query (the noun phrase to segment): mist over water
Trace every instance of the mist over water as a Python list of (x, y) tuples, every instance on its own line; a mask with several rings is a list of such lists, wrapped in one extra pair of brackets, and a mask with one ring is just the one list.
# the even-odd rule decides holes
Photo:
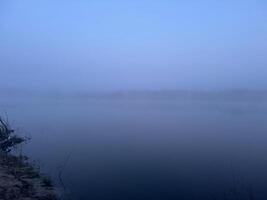
[(28, 0), (22, 1), (0, 1), (0, 116), (8, 116), (11, 125), (21, 134), (33, 138), (21, 150), (40, 165), (41, 171), (50, 176), (58, 187), (63, 188), (58, 176), (61, 173), (66, 195), (71, 200), (157, 200), (210, 200), (265, 200), (267, 196), (266, 183), (267, 160), (265, 155), (267, 150), (267, 56), (267, 4), (264, 0), (186, 1), (141, 0), (131, 1), (114, 0), (40, 1)]
[[(267, 164), (265, 157), (267, 125), (266, 121), (267, 107), (266, 101), (234, 100), (161, 99), (137, 99), (51, 98), (37, 98), (26, 97), (22, 98), (11, 98), (1, 99), (1, 111), (7, 110), (12, 124), (23, 134), (29, 135), (33, 138), (23, 151), (33, 159), (37, 159), (43, 171), (52, 176), (55, 182), (59, 185), (58, 178), (59, 168), (70, 154), (69, 160), (63, 174), (63, 180), (72, 199), (195, 199), (208, 199), (212, 196), (221, 198), (225, 195), (233, 198), (237, 195), (246, 199), (251, 189), (256, 199), (265, 199), (266, 195), (265, 184), (267, 178), (265, 171)], [(235, 189), (237, 194), (233, 193)]]

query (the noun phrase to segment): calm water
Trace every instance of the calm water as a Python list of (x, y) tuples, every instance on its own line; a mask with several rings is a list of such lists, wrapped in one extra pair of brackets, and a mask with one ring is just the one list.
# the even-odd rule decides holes
[(12, 125), (17, 129), (19, 133), (31, 136), (32, 140), (22, 150), (39, 164), (44, 172), (50, 175), (58, 184), (58, 174), (60, 168), (70, 154), (62, 176), (68, 192), (71, 199), (86, 200), (152, 200), (159, 199), (163, 200), (230, 199), (248, 199), (249, 195), (254, 195), (256, 200), (267, 199), (267, 103), (263, 102), (241, 101), (190, 101), (168, 100), (110, 100), (27, 98), (0, 98), (0, 113), (7, 112)]

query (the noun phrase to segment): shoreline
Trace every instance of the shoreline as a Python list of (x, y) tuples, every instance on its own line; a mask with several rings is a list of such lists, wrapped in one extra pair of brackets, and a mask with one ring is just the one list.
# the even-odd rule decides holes
[(29, 162), (27, 157), (23, 156), (17, 156), (1, 152), (0, 153), (0, 199), (3, 200), (59, 200), (58, 194), (50, 179), (44, 176)]

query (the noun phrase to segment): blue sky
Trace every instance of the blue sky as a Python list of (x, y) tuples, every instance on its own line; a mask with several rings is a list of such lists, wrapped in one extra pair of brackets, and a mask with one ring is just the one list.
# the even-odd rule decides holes
[(245, 88), (267, 88), (267, 3), (263, 0), (224, 1), (208, 0), (141, 0), (130, 1), (124, 0), (42, 0), (38, 1), (34, 0), (13, 1), (3, 0), (0, 4), (0, 50), (1, 88), (28, 88), (43, 90), (108, 90), (131, 89), (204, 89)]

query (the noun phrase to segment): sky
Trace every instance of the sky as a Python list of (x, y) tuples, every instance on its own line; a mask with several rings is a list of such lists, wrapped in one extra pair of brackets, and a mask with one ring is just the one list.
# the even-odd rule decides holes
[(83, 0), (0, 0), (0, 88), (17, 89), (52, 90), (76, 91), (83, 90), (111, 90), (148, 89), (152, 90), (171, 89), (234, 89), (238, 88), (261, 89), (267, 89), (267, 0), (226, 0), (220, 1), (214, 0)]

